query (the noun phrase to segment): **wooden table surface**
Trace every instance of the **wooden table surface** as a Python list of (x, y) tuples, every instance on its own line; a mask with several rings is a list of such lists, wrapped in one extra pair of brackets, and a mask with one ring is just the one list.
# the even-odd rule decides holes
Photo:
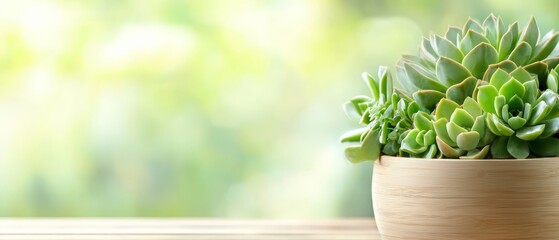
[(372, 219), (311, 220), (224, 220), (202, 219), (125, 219), (121, 218), (101, 219), (86, 219), (82, 218), (72, 219), (61, 218), (49, 219), (0, 219), (0, 239), (82, 239), (92, 240), (121, 239), (125, 240), (136, 239), (186, 239), (199, 240), (203, 239), (228, 240), (291, 240), (295, 239), (324, 240), (380, 240), (376, 226)]

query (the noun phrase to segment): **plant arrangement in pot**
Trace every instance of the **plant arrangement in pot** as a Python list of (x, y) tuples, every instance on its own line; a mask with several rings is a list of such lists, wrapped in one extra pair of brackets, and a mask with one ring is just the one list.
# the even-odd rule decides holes
[(375, 76), (365, 73), (362, 77), (370, 92), (370, 96), (357, 96), (344, 104), (345, 113), (363, 126), (342, 135), (341, 142), (348, 143), (344, 153), (351, 162), (376, 161), (373, 173), (373, 206), (378, 227), (383, 239), (559, 239), (559, 35), (554, 30), (542, 35), (533, 16), (522, 30), (517, 23), (507, 25), (499, 18), (491, 14), (482, 23), (469, 19), (462, 28), (450, 27), (444, 35), (432, 35), (422, 41), (417, 55), (404, 55), (397, 63), (394, 71), (381, 66)]

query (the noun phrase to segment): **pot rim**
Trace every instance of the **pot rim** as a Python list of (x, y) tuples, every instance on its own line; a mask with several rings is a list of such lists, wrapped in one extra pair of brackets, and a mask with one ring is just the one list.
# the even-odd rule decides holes
[(433, 158), (429, 159), (425, 158), (418, 158), (402, 157), (383, 155), (381, 155), (378, 161), (387, 160), (406, 160), (419, 161), (442, 162), (517, 162), (540, 161), (559, 161), (559, 157), (532, 158), (520, 159), (463, 159), (437, 158)]

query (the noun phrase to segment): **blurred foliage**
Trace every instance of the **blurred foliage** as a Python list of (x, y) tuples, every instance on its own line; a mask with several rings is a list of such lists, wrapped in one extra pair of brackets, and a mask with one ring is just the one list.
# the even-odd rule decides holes
[(370, 195), (371, 164), (351, 165), (343, 159), (343, 146), (337, 142), (340, 133), (355, 126), (343, 115), (340, 104), (357, 93), (366, 93), (359, 76), (361, 72), (374, 70), (379, 64), (392, 65), (402, 53), (414, 53), (421, 37), (431, 31), (442, 34), (448, 25), (463, 23), (468, 16), (482, 18), (492, 11), (509, 22), (516, 19), (525, 24), (530, 15), (536, 15), (543, 30), (549, 29), (559, 20), (552, 1), (533, 1), (528, 4), (521, 0), (421, 1), (310, 0), (306, 1), (189, 1), (173, 0), (151, 1), (25, 1), (0, 2), (0, 178), (0, 216), (158, 216), (311, 218), (372, 215)]

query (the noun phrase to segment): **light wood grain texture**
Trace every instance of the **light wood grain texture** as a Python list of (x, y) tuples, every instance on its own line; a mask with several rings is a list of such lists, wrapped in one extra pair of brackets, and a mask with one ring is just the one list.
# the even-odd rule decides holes
[(212, 239), (235, 240), (289, 240), (293, 239), (332, 240), (380, 240), (374, 221), (369, 219), (321, 220), (223, 220), (201, 219), (0, 219), (0, 239), (72, 239), (97, 240), (120, 239), (128, 240), (137, 239), (147, 240), (164, 239), (180, 239), (203, 240)]
[(476, 240), (497, 239), (518, 240), (522, 239), (539, 240), (559, 239), (559, 158), (515, 160), (484, 160), (418, 159), (383, 157), (375, 164), (373, 178), (373, 203), (377, 225), (384, 240), (398, 239), (435, 240)]

